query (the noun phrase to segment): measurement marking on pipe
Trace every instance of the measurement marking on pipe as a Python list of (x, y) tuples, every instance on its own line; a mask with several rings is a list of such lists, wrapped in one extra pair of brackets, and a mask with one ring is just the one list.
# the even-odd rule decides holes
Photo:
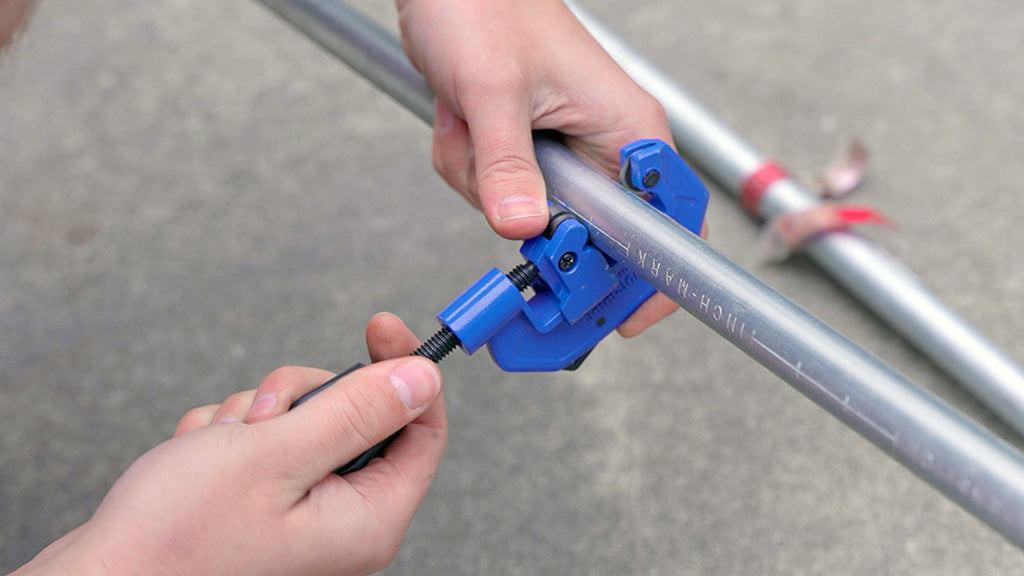
[[(700, 286), (691, 284), (690, 279), (671, 267), (664, 264), (657, 254), (637, 248), (630, 243), (620, 245), (637, 266), (649, 275), (648, 281), (656, 285), (662, 285), (662, 292), (675, 292), (677, 304), (687, 300), (696, 302), (696, 306), (683, 306), (696, 315), (701, 316), (708, 325), (716, 324), (724, 327), (725, 331), (742, 340), (746, 337), (748, 329), (747, 322), (741, 319), (741, 313), (730, 311), (717, 302), (706, 292), (700, 291)], [(852, 415), (894, 445), (898, 442), (898, 434), (889, 430), (858, 409), (851, 407), (849, 395), (841, 397), (824, 386), (804, 371), (802, 362), (792, 363), (756, 337), (756, 329), (750, 328), (749, 333), (750, 341), (795, 373), (797, 381), (807, 382), (837, 405), (842, 406), (843, 411)]]
[[(690, 280), (678, 270), (667, 265), (655, 254), (636, 248), (631, 243), (617, 244), (625, 250), (625, 256), (648, 275), (647, 281), (695, 315), (700, 314), (723, 326), (726, 332), (742, 339), (746, 338), (747, 324), (742, 318), (740, 313), (730, 310), (713, 300), (707, 292), (698, 291), (699, 286), (692, 285)], [(696, 307), (687, 306), (682, 303), (689, 300), (696, 301)]]
[(795, 365), (761, 341), (756, 338), (756, 329), (751, 334), (750, 341), (772, 356), (779, 362), (794, 371), (797, 381), (802, 380), (808, 382), (835, 402), (843, 406), (844, 411), (849, 412), (883, 436), (890, 442), (895, 445), (898, 438), (897, 434), (890, 431), (860, 411), (850, 406), (849, 402), (850, 398), (848, 395), (842, 398), (828, 389), (802, 370), (802, 362), (798, 361)]
[(591, 239), (595, 244), (610, 244), (616, 247), (623, 257), (629, 257), (631, 245), (623, 242), (617, 239), (605, 231), (595, 223), (583, 216), (576, 214), (576, 217), (585, 223), (590, 233)]
[(615, 244), (620, 250), (623, 254), (628, 256), (629, 252), (629, 245), (623, 243), (617, 240), (606, 234), (604, 234), (608, 240)]

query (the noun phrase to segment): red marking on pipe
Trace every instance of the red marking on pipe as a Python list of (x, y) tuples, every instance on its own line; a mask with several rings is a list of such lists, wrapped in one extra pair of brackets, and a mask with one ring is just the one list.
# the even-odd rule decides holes
[(826, 234), (860, 225), (869, 225), (894, 227), (891, 222), (876, 210), (870, 207), (821, 203), (807, 209), (783, 214), (770, 220), (763, 229), (759, 242), (764, 259), (780, 262), (801, 251), (809, 242)]
[(761, 165), (745, 180), (740, 189), (739, 200), (741, 204), (751, 215), (760, 218), (761, 214), (759, 209), (762, 198), (770, 187), (780, 179), (788, 178), (789, 174), (781, 167), (773, 162), (769, 161)]
[(888, 226), (892, 225), (890, 221), (883, 215), (873, 208), (856, 206), (839, 206), (838, 209), (839, 220), (844, 224), (848, 225), (861, 224), (872, 224)]

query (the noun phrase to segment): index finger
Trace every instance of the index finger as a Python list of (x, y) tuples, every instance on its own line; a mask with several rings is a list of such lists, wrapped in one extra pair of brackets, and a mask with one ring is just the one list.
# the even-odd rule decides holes
[(256, 390), (253, 402), (243, 420), (246, 424), (251, 424), (269, 419), (288, 411), (295, 401), (307, 393), (331, 379), (335, 375), (330, 372), (322, 369), (286, 366), (273, 371), (263, 380)]

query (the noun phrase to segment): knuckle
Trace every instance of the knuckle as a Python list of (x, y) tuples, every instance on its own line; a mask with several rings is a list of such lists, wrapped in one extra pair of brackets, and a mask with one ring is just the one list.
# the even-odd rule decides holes
[(488, 190), (493, 190), (498, 187), (513, 186), (518, 186), (522, 184), (524, 178), (539, 178), (538, 170), (533, 159), (514, 152), (503, 152), (485, 166), (481, 167), (478, 177), (481, 189)]
[(641, 94), (637, 101), (636, 105), (639, 112), (643, 117), (649, 118), (654, 122), (667, 125), (668, 121), (667, 114), (662, 104), (654, 97), (645, 91), (641, 90)]
[(179, 422), (190, 422), (198, 419), (207, 412), (208, 408), (209, 407), (204, 406), (196, 407), (189, 410), (183, 415)]
[(237, 392), (227, 397), (221, 405), (220, 411), (225, 412), (229, 412), (236, 409), (247, 408), (249, 403), (250, 405), (253, 395), (253, 391)]
[(316, 369), (296, 366), (283, 366), (272, 371), (261, 383), (252, 398), (265, 393), (272, 393), (282, 398), (294, 400), (317, 385), (324, 382), (334, 376), (329, 372)]
[(504, 152), (487, 166), (486, 173), (496, 176), (509, 175), (518, 175), (525, 171), (532, 172), (535, 170), (535, 163), (533, 159), (514, 152)]
[(242, 403), (252, 394), (252, 390), (246, 391), (236, 392), (228, 396), (222, 404), (226, 405), (230, 405), (234, 406)]
[(202, 406), (190, 409), (181, 417), (177, 424), (174, 435), (176, 436), (187, 430), (191, 430), (209, 424), (210, 418), (218, 406), (216, 405), (209, 405), (207, 406)]
[(471, 105), (474, 97), (483, 102), (491, 101), (495, 98), (505, 99), (526, 93), (530, 82), (529, 78), (526, 72), (514, 58), (507, 57), (503, 58), (501, 54), (492, 54), (487, 66), (466, 66), (457, 70), (453, 78), (454, 92), (464, 99), (468, 98)]
[(283, 366), (274, 370), (264, 378), (263, 382), (260, 384), (259, 389), (266, 391), (271, 389), (276, 390), (289, 386), (293, 383), (302, 381), (302, 368), (295, 366)]

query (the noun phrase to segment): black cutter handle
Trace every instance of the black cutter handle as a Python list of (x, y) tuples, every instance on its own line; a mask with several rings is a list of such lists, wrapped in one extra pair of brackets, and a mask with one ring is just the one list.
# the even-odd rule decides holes
[[(338, 475), (342, 475), (357, 471), (363, 468), (371, 461), (375, 458), (381, 456), (385, 450), (401, 431), (401, 429), (387, 438), (373, 446), (365, 452), (344, 465), (336, 469), (334, 473)], [(290, 409), (294, 409), (301, 404), (307, 401), (336, 382), (343, 377), (354, 371), (364, 367), (363, 363), (357, 363), (340, 373), (321, 385), (302, 396), (291, 405)]]

